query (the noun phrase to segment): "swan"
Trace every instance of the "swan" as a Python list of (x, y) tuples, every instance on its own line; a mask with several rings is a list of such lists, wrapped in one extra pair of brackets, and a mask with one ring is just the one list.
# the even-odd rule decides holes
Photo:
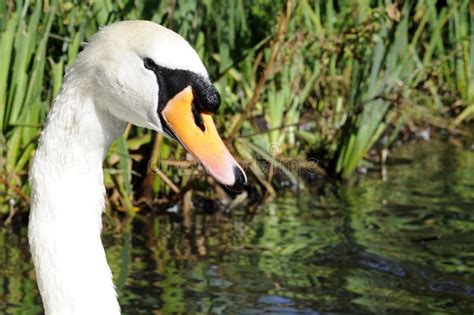
[(229, 152), (218, 135), (211, 116), (219, 107), (220, 97), (198, 55), (186, 40), (176, 33), (155, 23), (146, 21), (124, 21), (104, 27), (94, 35), (64, 77), (64, 81), (49, 113), (36, 150), (29, 175), (31, 187), (31, 201), (28, 236), (39, 289), (46, 314), (60, 315), (67, 314), (120, 314), (120, 308), (101, 239), (102, 215), (104, 207), (103, 160), (110, 145), (125, 129), (128, 123), (154, 130), (179, 141), (220, 183), (238, 190), (247, 180), (245, 173)]

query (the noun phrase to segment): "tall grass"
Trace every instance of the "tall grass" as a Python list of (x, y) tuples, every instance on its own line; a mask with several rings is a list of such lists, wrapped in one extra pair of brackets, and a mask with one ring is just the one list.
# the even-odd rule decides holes
[[(143, 2), (99, 0), (88, 2), (6, 0), (0, 3), (0, 204), (11, 204), (0, 212), (13, 214), (17, 201), (28, 201), (27, 173), (40, 131), (50, 106), (61, 85), (63, 76), (81, 49), (81, 43), (88, 40), (100, 26), (127, 19), (148, 19), (169, 27), (188, 39), (201, 56), (222, 96), (223, 105), (216, 121), (232, 151), (245, 161), (252, 179), (252, 189), (258, 193), (275, 193), (275, 187), (284, 184), (303, 188), (302, 170), (286, 163), (288, 156), (295, 161), (318, 158), (320, 172), (348, 179), (361, 164), (367, 165), (367, 157), (376, 143), (378, 148), (388, 148), (400, 132), (431, 124), (449, 131), (461, 131), (474, 114), (474, 5), (468, 1), (448, 1), (444, 6), (430, 1), (406, 2), (358, 1), (273, 1), (227, 0)], [(151, 203), (198, 188), (192, 183), (206, 180), (192, 163), (184, 160), (185, 152), (179, 145), (143, 129), (132, 127), (113, 144), (105, 163), (105, 180), (111, 202), (119, 209), (131, 211), (138, 200)], [(159, 166), (159, 172), (152, 172), (150, 167)], [(176, 164), (192, 166), (186, 170)]]

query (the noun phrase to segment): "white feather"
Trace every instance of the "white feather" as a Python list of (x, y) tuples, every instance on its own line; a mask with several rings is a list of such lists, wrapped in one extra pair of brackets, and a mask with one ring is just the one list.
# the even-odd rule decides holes
[(29, 228), (29, 240), (38, 282), (46, 313), (55, 315), (70, 314), (104, 315), (121, 313), (100, 236), (102, 224), (101, 217), (104, 206), (104, 192), (102, 162), (112, 141), (123, 132), (128, 122), (162, 132), (157, 112), (158, 88), (154, 74), (144, 68), (142, 57), (152, 58), (157, 64), (167, 67), (190, 70), (207, 77), (207, 73), (197, 54), (181, 36), (159, 25), (144, 21), (127, 21), (104, 27), (95, 35), (78, 57), (76, 62), (66, 75), (63, 86), (52, 107), (39, 143), (30, 174), (32, 192)]

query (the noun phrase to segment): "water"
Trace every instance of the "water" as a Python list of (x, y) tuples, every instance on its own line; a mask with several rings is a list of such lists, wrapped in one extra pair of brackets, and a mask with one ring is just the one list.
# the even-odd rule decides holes
[[(272, 202), (253, 207), (243, 206), (229, 214), (201, 211), (193, 215), (186, 228), (177, 216), (159, 214), (144, 214), (130, 225), (131, 233), (106, 232), (104, 239), (125, 314), (166, 314), (170, 313), (193, 314), (259, 314), (263, 312), (282, 314), (329, 314), (434, 313), (473, 314), (474, 308), (474, 153), (451, 145), (431, 142), (405, 145), (394, 154), (386, 167), (367, 175), (350, 185), (327, 183), (314, 186), (309, 193), (286, 193)], [(25, 227), (2, 228), (0, 236), (0, 314), (39, 314), (41, 308), (28, 252)], [(123, 222), (122, 230), (127, 231), (127, 222)]]

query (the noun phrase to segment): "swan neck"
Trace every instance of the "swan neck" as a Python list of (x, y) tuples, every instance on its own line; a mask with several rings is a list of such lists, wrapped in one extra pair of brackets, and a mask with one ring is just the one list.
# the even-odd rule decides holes
[(108, 148), (112, 142), (125, 128), (125, 124), (97, 106), (86, 84), (74, 77), (74, 69), (68, 75), (58, 96), (49, 113), (46, 125), (42, 133), (30, 173), (30, 182), (32, 189), (32, 197), (29, 228), (29, 238), (32, 256), (35, 266), (38, 283), (46, 314), (119, 314), (120, 310), (112, 280), (112, 275), (106, 259), (100, 236), (102, 225), (101, 215), (104, 207), (104, 192), (102, 163)]

